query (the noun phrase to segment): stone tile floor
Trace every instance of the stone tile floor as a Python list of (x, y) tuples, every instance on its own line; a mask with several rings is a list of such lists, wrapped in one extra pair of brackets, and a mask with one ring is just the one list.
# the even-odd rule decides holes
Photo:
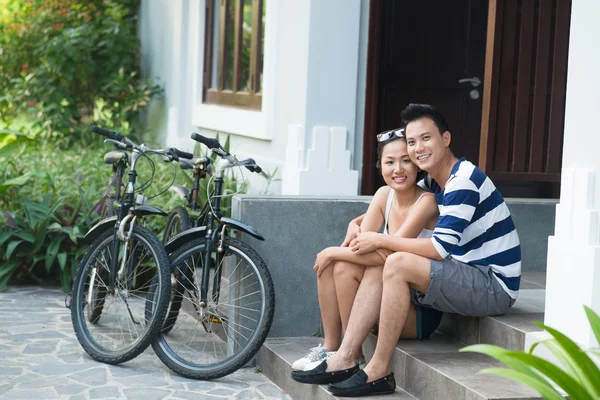
[(184, 378), (172, 372), (161, 363), (150, 348), (133, 360), (116, 366), (99, 363), (87, 356), (76, 339), (71, 323), (70, 312), (64, 306), (64, 295), (61, 290), (35, 287), (10, 287), (0, 294), (0, 399), (130, 399), (154, 400), (159, 399), (291, 399), (272, 382), (253, 368), (245, 368), (223, 378), (212, 381), (197, 381)]

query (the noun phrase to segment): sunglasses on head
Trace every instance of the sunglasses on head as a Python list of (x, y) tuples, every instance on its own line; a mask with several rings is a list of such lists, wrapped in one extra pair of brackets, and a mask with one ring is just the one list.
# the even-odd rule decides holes
[(404, 133), (405, 129), (404, 128), (400, 128), (398, 129), (389, 130), (378, 134), (376, 137), (378, 142), (382, 142), (387, 140), (394, 136), (400, 137), (404, 137)]

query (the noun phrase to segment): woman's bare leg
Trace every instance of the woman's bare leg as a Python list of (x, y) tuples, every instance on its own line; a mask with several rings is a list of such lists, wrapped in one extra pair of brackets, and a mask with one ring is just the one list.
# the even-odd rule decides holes
[(335, 289), (337, 296), (337, 302), (343, 330), (346, 330), (352, 307), (357, 291), (364, 274), (366, 267), (365, 266), (343, 261), (336, 261), (333, 267), (333, 273), (335, 285)]
[(323, 271), (317, 281), (318, 285), (318, 298), (320, 307), (322, 323), (324, 330), (324, 346), (327, 351), (333, 351), (337, 350), (341, 342), (341, 326), (340, 311), (336, 294), (336, 288), (334, 282), (334, 271), (333, 264)]

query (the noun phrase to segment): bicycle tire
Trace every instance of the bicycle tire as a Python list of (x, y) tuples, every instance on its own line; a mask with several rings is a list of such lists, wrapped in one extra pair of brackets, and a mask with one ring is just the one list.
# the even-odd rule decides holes
[[(181, 314), (168, 333), (161, 332), (152, 343), (154, 351), (165, 365), (175, 372), (187, 378), (209, 380), (220, 378), (234, 372), (248, 363), (259, 350), (267, 336), (272, 323), (275, 306), (275, 297), (272, 279), (266, 265), (262, 259), (250, 246), (234, 238), (228, 237), (224, 239), (222, 255), (215, 258), (221, 262), (212, 269), (211, 290), (207, 307), (202, 312), (197, 295), (198, 287), (195, 282), (181, 282), (181, 287), (187, 287), (185, 293), (180, 293), (186, 305), (181, 308)], [(183, 276), (193, 276), (187, 272), (191, 263), (197, 281), (199, 269), (194, 266), (204, 265), (202, 261), (206, 241), (200, 237), (185, 244), (171, 254), (172, 276), (179, 269)], [(212, 299), (215, 274), (226, 270), (229, 276), (226, 280), (222, 278), (218, 302)], [(242, 276), (250, 269), (249, 273), (238, 281), (231, 283), (234, 274), (243, 260), (246, 265), (242, 272)], [(257, 312), (256, 323), (251, 330), (246, 324), (254, 319), (238, 310), (246, 313)], [(217, 347), (226, 349), (223, 353), (225, 359), (212, 362), (217, 358)], [(225, 260), (233, 266), (233, 255), (241, 260), (234, 268), (224, 265)], [(208, 342), (215, 354), (203, 354)], [(206, 337), (203, 345), (197, 339), (205, 331)], [(231, 292), (241, 295), (236, 299), (231, 298)], [(201, 363), (200, 358), (205, 355), (207, 362)], [(259, 304), (254, 310), (248, 306), (255, 304)], [(256, 292), (245, 293), (253, 290), (256, 281)], [(248, 338), (241, 334), (243, 328)], [(238, 314), (230, 314), (237, 309)], [(223, 299), (229, 300), (223, 304)], [(193, 259), (200, 260), (199, 264)], [(231, 289), (224, 293), (224, 289)], [(261, 301), (256, 303), (255, 298)]]
[(173, 237), (182, 232), (191, 228), (192, 226), (190, 220), (189, 214), (186, 208), (182, 206), (176, 206), (170, 213), (167, 220), (163, 236), (163, 244), (165, 244)]
[[(170, 282), (170, 268), (168, 258), (159, 239), (147, 229), (135, 224), (129, 243), (131, 244), (124, 265), (134, 264), (133, 271), (128, 267), (122, 277), (115, 282), (115, 289), (111, 294), (104, 279), (108, 279), (114, 241), (114, 232), (111, 228), (103, 232), (91, 245), (79, 266), (73, 285), (71, 312), (72, 324), (78, 340), (85, 351), (95, 360), (109, 364), (117, 364), (130, 360), (140, 354), (149, 346), (161, 327), (169, 304)], [(102, 299), (102, 307), (89, 307), (90, 293), (95, 291)], [(117, 266), (121, 266), (125, 246), (120, 244)], [(111, 324), (119, 324), (123, 321), (127, 326), (112, 327)], [(94, 315), (90, 316), (90, 310)]]

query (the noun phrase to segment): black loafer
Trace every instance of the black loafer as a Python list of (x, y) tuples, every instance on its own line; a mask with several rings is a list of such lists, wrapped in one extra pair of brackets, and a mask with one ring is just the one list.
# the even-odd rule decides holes
[(362, 370), (359, 371), (346, 380), (335, 384), (330, 384), (327, 389), (333, 394), (337, 396), (348, 397), (356, 397), (373, 395), (390, 394), (394, 392), (396, 388), (396, 383), (393, 373), (372, 382), (368, 382), (368, 375)]
[(324, 384), (340, 382), (349, 378), (359, 370), (358, 364), (350, 368), (342, 370), (326, 372), (327, 362), (324, 361), (312, 370), (308, 371), (293, 371), (291, 377), (298, 382), (312, 384)]

